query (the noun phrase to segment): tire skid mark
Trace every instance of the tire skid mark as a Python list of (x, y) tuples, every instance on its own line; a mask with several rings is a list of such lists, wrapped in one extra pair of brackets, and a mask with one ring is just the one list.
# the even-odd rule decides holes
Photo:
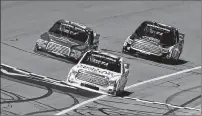
[(135, 105), (148, 107), (153, 108), (166, 110), (168, 109), (162, 107), (160, 108), (161, 107), (149, 106), (145, 104), (141, 104), (135, 103), (136, 104), (126, 103), (118, 101), (104, 100), (100, 100), (98, 101), (109, 102), (121, 104), (127, 104), (134, 105), (135, 107)]
[[(52, 112), (64, 110), (64, 109), (69, 108), (79, 103), (79, 102), (73, 95), (66, 93), (67, 94), (74, 100), (74, 103), (72, 104), (68, 107), (66, 107), (58, 109), (46, 104), (44, 104), (40, 102), (36, 101), (37, 100), (42, 99), (48, 97), (53, 93), (52, 89), (51, 89), (48, 87), (46, 87), (48, 91), (47, 93), (39, 97), (35, 98), (31, 98), (27, 99), (27, 98), (17, 94), (10, 92), (1, 89), (1, 91), (6, 92), (13, 95), (14, 96), (16, 96), (21, 99), (17, 99), (16, 100), (13, 96), (13, 99), (8, 101), (6, 101), (2, 98), (0, 98), (4, 100), (4, 101), (0, 103), (3, 104), (7, 104), (16, 103), (29, 102), (38, 108), (40, 107), (44, 109), (48, 109), (42, 106), (38, 105), (37, 104), (39, 104), (40, 104), (48, 107), (52, 109), (53, 110), (46, 110), (35, 112), (31, 112), (27, 114), (24, 115), (30, 115), (42, 113)], [(38, 103), (36, 104), (33, 103), (31, 103), (31, 101), (36, 102), (34, 103)], [(24, 99), (21, 98), (26, 98)], [(6, 106), (5, 108), (7, 108)], [(12, 105), (11, 106), (12, 108)]]
[[(160, 115), (161, 113), (157, 113), (157, 112), (141, 111), (141, 110), (130, 110), (130, 109), (123, 109), (127, 111), (137, 112), (139, 114), (140, 113), (140, 115), (143, 115), (143, 114), (141, 114), (141, 113), (146, 113), (146, 114), (148, 113), (148, 114), (153, 113), (153, 114)], [(98, 101), (94, 101), (94, 103), (99, 104), (104, 106), (111, 107), (111, 108), (121, 109), (121, 108), (117, 108), (113, 106), (107, 105), (106, 104), (100, 103)], [(144, 114), (144, 115), (146, 115)]]
[(15, 113), (5, 110), (2, 110), (2, 108), (0, 114), (3, 115), (7, 115), (11, 116), (14, 115), (18, 115), (19, 116), (19, 114)]
[[(72, 95), (67, 91), (60, 90), (64, 93), (63, 94), (70, 96), (73, 100), (74, 102), (70, 106), (58, 109), (46, 104), (41, 103), (36, 101), (37, 100), (48, 97), (53, 93), (53, 90), (51, 89), (58, 89), (57, 88), (50, 86), (56, 82), (58, 82), (58, 80), (56, 80), (39, 75), (26, 71), (23, 72), (28, 74), (27, 75), (18, 77), (18, 76), (11, 77), (13, 76), (8, 74), (14, 74), (11, 72), (15, 72), (17, 75), (21, 69), (14, 68), (14, 67), (2, 64), (1, 67), (2, 69), (0, 70), (7, 70), (5, 74), (5, 75), (4, 74), (4, 72), (1, 72), (1, 76), (2, 75), (6, 76), (5, 77), (6, 80), (8, 77), (8, 80), (15, 81), (10, 78), (12, 78), (16, 79), (16, 82), (18, 79), (18, 82), (29, 85), (31, 85), (26, 83), (26, 82), (35, 84), (39, 84), (38, 85), (37, 87), (40, 88), (49, 90), (48, 91), (48, 92), (42, 96), (35, 98), (30, 98), (28, 99), (24, 97), (14, 93), (6, 91), (6, 90), (1, 89), (2, 92), (5, 93), (14, 99), (7, 101), (5, 99), (0, 103), (3, 104), (19, 103), (24, 102), (29, 102), (40, 109), (43, 109), (42, 111), (32, 112), (31, 112), (26, 115), (31, 115), (35, 114), (51, 112), (60, 111), (71, 107), (79, 103), (79, 102), (76, 97), (75, 97)], [(47, 106), (52, 109), (44, 110), (48, 108), (38, 105), (37, 104), (43, 104), (41, 105)], [(33, 101), (34, 103), (33, 103), (31, 102), (29, 101)], [(53, 86), (57, 86), (59, 85), (55, 85)], [(13, 78), (15, 77), (17, 77), (18, 78)], [(38, 87), (38, 86), (42, 86), (40, 87)], [(38, 103), (36, 104), (33, 104), (35, 103)], [(43, 84), (46, 83), (48, 84)], [(36, 83), (37, 82), (39, 83)], [(16, 97), (13, 97), (14, 96)], [(23, 98), (25, 99), (22, 99)]]
[[(152, 108), (160, 110), (167, 110), (168, 108), (161, 107), (149, 106), (145, 104), (141, 104), (137, 103), (134, 104), (121, 102), (117, 101), (103, 100), (99, 99), (101, 100), (98, 101), (109, 102), (120, 104), (128, 104), (136, 106), (141, 106), (145, 107)], [(181, 111), (179, 112), (184, 112), (182, 111)], [(143, 101), (143, 103), (144, 103), (144, 102)]]
[(52, 90), (48, 88), (47, 87), (48, 92), (45, 94), (39, 97), (33, 98), (27, 98), (12, 92), (11, 92), (1, 89), (1, 92), (4, 92), (0, 94), (2, 94), (7, 95), (12, 98), (14, 99), (10, 100), (12, 99), (7, 100), (1, 97), (1, 100), (4, 100), (0, 102), (1, 106), (4, 104), (9, 104), (7, 105), (11, 107), (0, 107), (4, 110), (2, 110), (4, 112), (8, 112), (12, 114), (13, 114), (17, 115), (15, 113), (7, 111), (7, 110), (4, 109), (7, 109), (12, 108), (12, 103), (17, 103), (28, 102), (37, 100), (42, 99), (48, 97), (52, 94)]
[[(59, 109), (55, 108), (54, 110), (47, 110), (35, 112), (33, 112), (25, 114), (26, 115), (33, 115), (41, 113), (53, 112), (57, 111), (61, 111), (65, 109), (69, 108), (79, 103), (79, 101), (72, 95), (67, 93), (74, 101), (74, 103), (68, 107), (61, 108)], [(68, 115), (68, 113), (65, 114)]]
[(51, 89), (47, 87), (47, 91), (48, 89), (47, 93), (41, 96), (35, 98), (23, 99), (22, 98), (24, 97), (17, 94), (4, 90), (1, 89), (1, 91), (7, 92), (8, 93), (17, 97), (19, 99), (15, 99), (8, 101), (0, 102), (0, 104), (10, 103), (14, 103), (25, 102), (33, 101), (41, 99), (48, 97), (53, 93), (52, 89)]
[[(181, 105), (179, 106), (182, 107), (183, 107), (187, 105), (196, 100), (201, 98), (201, 95), (198, 96), (192, 99)], [(169, 111), (162, 115), (168, 115), (172, 113), (175, 114), (173, 113), (179, 109), (180, 108), (177, 108), (173, 109)]]
[[(97, 114), (102, 115), (152, 115), (150, 114), (157, 115), (161, 115), (162, 113), (155, 112), (145, 111), (138, 110), (126, 109), (118, 108), (114, 106), (108, 105), (103, 103), (99, 103), (99, 101), (93, 101), (95, 102), (92, 102), (96, 104), (92, 106), (88, 105), (83, 107), (82, 108), (73, 110), (73, 112), (77, 113), (81, 115), (99, 115)], [(95, 106), (100, 106), (98, 107)]]
[[(201, 85), (187, 89), (183, 90), (172, 95), (166, 99), (166, 103), (170, 103), (175, 97), (185, 92), (200, 88), (201, 88)], [(188, 101), (181, 105), (179, 106), (183, 107), (192, 102), (202, 97), (201, 96), (201, 95), (198, 96)], [(165, 115), (174, 114), (172, 115), (176, 114), (174, 112), (179, 109), (177, 108), (171, 109), (168, 107), (166, 107), (170, 110), (163, 115)]]
[[(5, 101), (8, 100), (21, 100), (21, 99), (17, 94), (13, 95), (13, 94), (6, 91), (2, 89), (0, 89), (1, 90), (1, 94), (7, 95), (6, 96), (10, 97), (10, 99), (1, 99)], [(0, 102), (1, 105), (3, 102)], [(2, 93), (2, 92), (3, 92), (4, 93)]]

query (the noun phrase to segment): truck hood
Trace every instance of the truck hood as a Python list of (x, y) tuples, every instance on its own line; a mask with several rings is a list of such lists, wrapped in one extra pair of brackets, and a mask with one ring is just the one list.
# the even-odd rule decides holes
[(72, 39), (67, 37), (57, 35), (52, 33), (46, 32), (41, 36), (42, 39), (49, 40), (51, 42), (57, 43), (64, 46), (68, 47), (72, 49), (76, 49), (80, 51), (83, 50), (87, 49), (88, 45), (82, 42), (75, 40)]
[(73, 66), (74, 70), (78, 71), (81, 70), (86, 71), (99, 75), (105, 76), (111, 78), (120, 78), (121, 76), (121, 74), (119, 73), (114, 72), (104, 69), (103, 69), (96, 67), (88, 65), (82, 64), (80, 64), (76, 65), (74, 68)]

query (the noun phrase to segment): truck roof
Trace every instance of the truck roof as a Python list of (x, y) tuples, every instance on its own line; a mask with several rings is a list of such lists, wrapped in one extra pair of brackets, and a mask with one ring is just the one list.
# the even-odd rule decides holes
[(70, 25), (80, 28), (84, 30), (90, 31), (94, 31), (89, 27), (88, 27), (85, 25), (71, 21), (65, 20), (66, 19), (61, 19), (57, 21), (57, 22)]
[(176, 30), (178, 29), (174, 27), (169, 25), (164, 24), (159, 22), (151, 21), (145, 21), (140, 25), (152, 25), (163, 29), (171, 31)]

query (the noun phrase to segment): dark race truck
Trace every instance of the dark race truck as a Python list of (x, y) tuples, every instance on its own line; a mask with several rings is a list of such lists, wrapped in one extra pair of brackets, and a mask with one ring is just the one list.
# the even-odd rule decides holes
[(156, 22), (148, 21), (144, 21), (136, 30), (136, 31), (125, 40), (122, 50), (125, 53), (134, 54), (139, 55), (140, 54), (152, 56), (157, 59), (161, 61), (163, 60), (172, 61), (177, 61), (179, 58), (182, 52), (184, 43), (184, 38), (185, 34), (180, 33), (175, 27), (170, 26)]
[(41, 51), (49, 53), (52, 53), (58, 56), (69, 59), (73, 59), (77, 61), (79, 61), (82, 56), (86, 51), (91, 50), (96, 50), (98, 49), (99, 41), (100, 34), (95, 33), (92, 29), (88, 27), (81, 24), (62, 19), (55, 22), (55, 23), (48, 31), (40, 35), (40, 38), (37, 40), (34, 51)]

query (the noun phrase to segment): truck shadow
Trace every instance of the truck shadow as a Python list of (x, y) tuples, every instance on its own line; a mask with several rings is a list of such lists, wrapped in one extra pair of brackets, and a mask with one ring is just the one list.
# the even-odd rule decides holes
[(133, 92), (125, 91), (124, 91), (119, 95), (116, 97), (122, 97), (131, 96), (129, 95), (133, 94)]
[(179, 60), (175, 62), (173, 61), (164, 60), (160, 60), (155, 57), (143, 55), (133, 55), (128, 53), (124, 53), (120, 51), (111, 50), (107, 49), (100, 49), (106, 52), (109, 52), (115, 54), (119, 56), (121, 56), (128, 59), (135, 60), (141, 60), (139, 59), (151, 61), (162, 64), (171, 65), (182, 65), (187, 63), (190, 62), (182, 59), (179, 59)]
[(148, 56), (140, 55), (136, 56), (132, 55), (135, 57), (140, 58), (147, 60), (153, 61), (159, 63), (169, 65), (182, 65), (187, 63), (189, 62), (182, 59), (177, 60), (177, 61), (163, 60), (156, 58), (158, 57)]

